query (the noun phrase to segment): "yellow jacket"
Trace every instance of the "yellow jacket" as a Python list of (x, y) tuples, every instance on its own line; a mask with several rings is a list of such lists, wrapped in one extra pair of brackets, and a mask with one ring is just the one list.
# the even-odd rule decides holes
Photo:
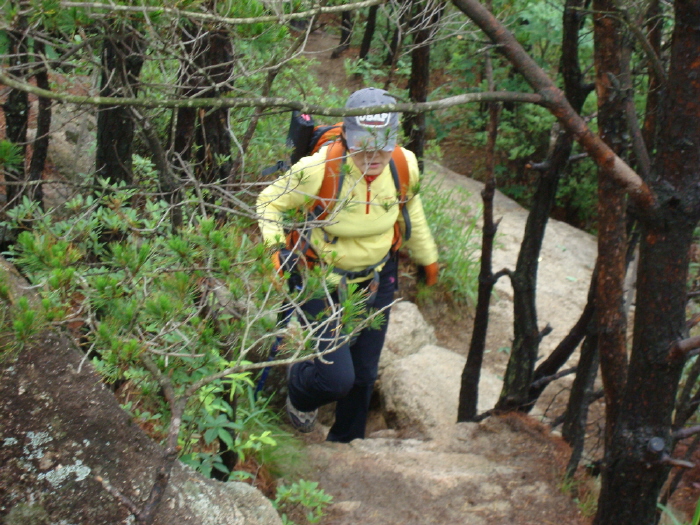
[[(394, 224), (398, 221), (404, 228), (404, 221), (399, 208), (399, 199), (389, 166), (369, 184), (352, 160), (348, 158), (345, 176), (338, 200), (322, 226), (311, 229), (311, 241), (315, 250), (326, 263), (347, 271), (360, 271), (381, 261), (390, 250), (394, 234)], [(325, 162), (328, 147), (324, 147), (316, 154), (303, 158), (286, 173), (263, 190), (257, 198), (257, 211), (260, 217), (259, 223), (266, 245), (272, 246), (286, 242), (282, 223), (285, 212), (292, 210), (302, 210), (316, 199), (324, 176)], [(406, 205), (411, 224), (411, 237), (404, 245), (410, 250), (412, 259), (419, 265), (425, 266), (437, 261), (438, 255), (436, 246), (428, 226), (419, 195), (413, 191), (418, 188), (420, 175), (416, 157), (412, 152), (403, 149), (408, 164), (410, 182)]]

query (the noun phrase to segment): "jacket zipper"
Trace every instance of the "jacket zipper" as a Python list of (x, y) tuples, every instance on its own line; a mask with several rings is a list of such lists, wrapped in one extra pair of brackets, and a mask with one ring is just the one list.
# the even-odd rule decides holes
[(370, 208), (370, 195), (371, 191), (370, 189), (371, 185), (371, 181), (367, 179), (367, 184), (366, 203), (366, 214), (369, 214)]
[(367, 186), (366, 195), (366, 214), (369, 214), (370, 210), (371, 188), (371, 183), (380, 175), (365, 175), (365, 181)]

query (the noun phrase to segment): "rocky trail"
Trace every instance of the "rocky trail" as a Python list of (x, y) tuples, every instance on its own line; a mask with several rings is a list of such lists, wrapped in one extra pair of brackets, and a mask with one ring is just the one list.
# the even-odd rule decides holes
[[(324, 523), (329, 525), (362, 524), (512, 524), (587, 523), (580, 508), (562, 491), (563, 467), (568, 459), (568, 447), (541, 422), (555, 395), (567, 387), (570, 377), (551, 384), (531, 416), (490, 417), (483, 422), (455, 424), (461, 371), (464, 366), (470, 333), (440, 337), (449, 327), (441, 326), (437, 337), (413, 303), (403, 302), (394, 306), (380, 369), (379, 389), (381, 401), (372, 423), (377, 429), (366, 438), (347, 445), (323, 443), (326, 429), (322, 427), (309, 438), (313, 477), (336, 501)], [(551, 221), (545, 238), (539, 272), (538, 307), (542, 326), (549, 324), (554, 331), (541, 345), (541, 355), (546, 355), (575, 322), (584, 305), (596, 250), (593, 237), (559, 221)], [(492, 408), (500, 391), (507, 355), (496, 350), (510, 345), (512, 334), (512, 297), (508, 281), (502, 281), (493, 303), (487, 345), (489, 351), (480, 385), (479, 409)], [(499, 193), (496, 202), (496, 217), (501, 217), (495, 261), (496, 268), (514, 267), (527, 212)], [(459, 186), (471, 192), (471, 200), (479, 199), (480, 183), (433, 165), (426, 171), (435, 173), (434, 182), (450, 191)], [(454, 348), (440, 346), (442, 338)]]
[[(456, 423), (460, 375), (465, 363), (471, 330), (470, 318), (458, 322), (438, 310), (423, 309), (432, 327), (414, 305), (403, 301), (393, 307), (386, 344), (380, 365), (379, 401), (367, 438), (347, 445), (323, 442), (327, 428), (322, 425), (307, 438), (311, 475), (335, 499), (323, 524), (332, 525), (443, 524), (447, 523), (523, 525), (588, 522), (581, 509), (561, 489), (563, 466), (568, 459), (568, 447), (539, 422), (571, 379), (565, 378), (548, 387), (530, 417), (513, 416), (487, 419), (481, 423)], [(548, 226), (539, 266), (537, 303), (541, 329), (549, 323), (553, 332), (540, 344), (541, 357), (546, 356), (569, 330), (585, 305), (589, 282), (596, 256), (596, 240), (590, 235), (553, 219)], [(512, 290), (509, 280), (500, 279), (492, 304), (485, 361), (479, 392), (479, 411), (491, 408), (498, 398), (513, 333)], [(498, 192), (495, 202), (495, 217), (500, 219), (493, 269), (514, 268), (528, 211)], [(329, 59), (337, 38), (320, 31), (311, 35), (307, 48), (316, 61), (319, 83), (358, 89), (357, 79), (347, 79), (341, 60)], [(467, 177), (470, 167), (462, 163), (464, 174), (458, 174), (433, 163), (426, 163), (426, 179), (439, 186), (439, 191), (456, 194), (461, 187), (468, 192), (472, 214), (480, 208), (482, 184)]]
[[(455, 424), (461, 371), (464, 367), (471, 329), (469, 318), (457, 323), (438, 312), (424, 312), (434, 325), (429, 324), (415, 305), (403, 301), (394, 306), (380, 368), (378, 405), (370, 424), (369, 438), (346, 445), (323, 442), (327, 426), (321, 425), (307, 438), (312, 479), (318, 480), (325, 491), (333, 495), (334, 501), (324, 525), (461, 524), (469, 525), (587, 523), (586, 512), (561, 490), (563, 467), (568, 459), (568, 447), (540, 421), (551, 415), (551, 406), (557, 404), (556, 396), (570, 384), (570, 377), (551, 384), (530, 416), (491, 417), (480, 423)], [(541, 329), (549, 323), (553, 332), (541, 342), (540, 357), (546, 356), (572, 327), (584, 306), (596, 254), (596, 242), (592, 236), (563, 223), (550, 220), (540, 259), (537, 303)], [(498, 282), (491, 310), (484, 369), (480, 384), (479, 411), (491, 408), (499, 396), (512, 337), (512, 289), (507, 278)], [(494, 271), (515, 266), (528, 211), (498, 192), (495, 202), (495, 217), (501, 219), (494, 258)], [(318, 82), (355, 89), (361, 87), (355, 79), (346, 79), (342, 59), (329, 59), (337, 39), (320, 31), (309, 36), (308, 51), (317, 61)], [(441, 192), (453, 193), (460, 188), (467, 191), (472, 214), (480, 208), (482, 184), (467, 177), (468, 164), (460, 175), (434, 163), (426, 163), (426, 179), (439, 186)]]

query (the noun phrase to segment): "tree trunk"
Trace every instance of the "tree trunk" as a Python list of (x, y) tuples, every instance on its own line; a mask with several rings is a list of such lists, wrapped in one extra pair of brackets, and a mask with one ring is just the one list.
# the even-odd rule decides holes
[(700, 63), (696, 60), (700, 53), (700, 7), (697, 2), (678, 0), (675, 5), (675, 21), (667, 100), (664, 104), (659, 128), (665, 131), (660, 137), (655, 169), (658, 207), (640, 217), (642, 231), (633, 342), (627, 379), (613, 436), (606, 454), (606, 465), (595, 525), (652, 525), (655, 521), (658, 495), (670, 468), (650, 452), (650, 441), (657, 437), (669, 447), (671, 441), (671, 420), (678, 383), (685, 360), (669, 355), (669, 349), (686, 331), (685, 309), (687, 300), (686, 280), (688, 275), (689, 253), (693, 233), (699, 217), (700, 187), (700, 108)]
[(376, 27), (376, 19), (379, 6), (375, 5), (370, 7), (367, 20), (359, 55), (359, 59), (363, 60), (367, 58), (371, 47), (371, 43), (373, 38)]
[[(649, 78), (644, 122), (643, 127), (643, 136), (647, 151), (652, 152), (655, 148), (657, 132), (658, 112), (661, 94), (662, 79), (658, 78), (654, 71), (654, 68), (649, 67)], [(663, 17), (660, 16), (660, 4), (659, 0), (651, 0), (647, 13), (647, 24), (648, 40), (658, 56), (660, 53), (663, 28)]]
[[(174, 150), (176, 154), (176, 162), (192, 162), (196, 179), (206, 184), (221, 180), (226, 180), (231, 170), (231, 141), (228, 108), (210, 109), (182, 108), (178, 110), (174, 141)], [(232, 71), (233, 49), (228, 33), (225, 29), (206, 30), (202, 27), (194, 27), (192, 31), (184, 30), (182, 37), (191, 60), (184, 66), (180, 81), (183, 86), (183, 96), (190, 98), (220, 96), (229, 91), (228, 80)], [(186, 171), (186, 167), (180, 164), (181, 171)]]
[[(99, 106), (97, 117), (96, 175), (115, 184), (120, 182), (133, 183), (132, 160), (134, 125), (130, 111), (127, 107), (118, 106), (114, 107)], [(143, 62), (144, 43), (134, 31), (126, 34), (107, 33), (104, 40), (101, 60), (102, 68), (100, 91), (100, 96), (123, 97), (134, 97), (138, 89), (138, 81)]]
[(552, 162), (552, 166), (540, 176), (530, 212), (526, 223), (524, 235), (515, 270), (511, 276), (514, 295), (514, 339), (504, 379), (504, 384), (496, 407), (497, 411), (522, 410), (528, 405), (529, 391), (533, 380), (535, 364), (541, 338), (537, 323), (536, 294), (538, 261), (546, 226), (555, 198), (561, 169), (566, 165), (571, 149), (571, 141), (561, 132)]
[[(613, 435), (622, 390), (624, 386), (627, 366), (626, 351), (626, 320), (624, 312), (624, 284), (626, 261), (626, 228), (624, 191), (601, 172), (599, 176), (598, 199), (599, 226), (598, 245), (598, 281), (597, 285), (598, 337), (601, 369), (606, 401), (606, 440)], [(624, 68), (622, 63), (623, 45), (623, 29), (619, 17), (606, 14), (616, 11), (614, 0), (594, 0), (594, 52), (596, 72), (596, 89), (598, 96), (598, 124), (600, 136), (616, 154), (622, 155), (625, 145), (625, 98), (620, 91), (619, 81)]]
[[(19, 147), (21, 153), (22, 161), (16, 165), (5, 168), (5, 174), (6, 182), (13, 183), (6, 186), (6, 194), (8, 207), (14, 206), (22, 192), (22, 188), (19, 184), (25, 180), (25, 167), (24, 160), (26, 155), (27, 133), (29, 110), (28, 94), (22, 91), (11, 89), (3, 106), (5, 121), (5, 135), (8, 141)], [(26, 74), (26, 70), (28, 58), (27, 52), (28, 48), (26, 31), (27, 27), (27, 18), (22, 5), (18, 1), (17, 9), (21, 13), (17, 16), (14, 28), (7, 32), (9, 42), (10, 72), (14, 75), (21, 78)]]
[[(591, 331), (589, 326), (594, 317), (595, 311), (595, 284), (594, 280), (596, 275), (595, 271), (592, 279), (591, 288), (589, 291), (587, 303), (579, 319), (566, 336), (557, 346), (547, 358), (537, 367), (533, 375), (533, 386), (544, 378), (553, 376), (569, 359), (584, 338), (588, 337)], [(546, 383), (538, 387), (530, 386), (528, 404), (526, 410), (532, 407), (549, 383)]]
[[(430, 17), (430, 23), (427, 27), (423, 27), (413, 33), (413, 48), (411, 52), (411, 74), (409, 80), (409, 97), (411, 102), (426, 102), (429, 90), (430, 68), (430, 42), (433, 32), (432, 27), (439, 22), (443, 6), (439, 6)], [(409, 114), (404, 117), (403, 127), (408, 140), (406, 147), (414, 153), (418, 159), (420, 168), (422, 172), (425, 143), (425, 128), (426, 116), (424, 112), (417, 114)], [(414, 7), (414, 20), (427, 16), (424, 12), (425, 4), (417, 3)]]
[[(496, 186), (495, 171), (495, 146), (497, 137), (500, 108), (498, 104), (491, 102), (489, 106), (488, 141), (486, 152), (486, 168), (487, 180), (481, 194), (483, 202), (483, 219), (481, 255), (477, 304), (467, 360), (462, 372), (457, 422), (471, 421), (476, 417), (478, 409), (478, 388), (485, 349), (489, 318), (489, 309), (492, 292), (497, 279), (492, 270), (493, 245), (498, 225), (493, 216), (493, 204)], [(486, 73), (489, 91), (495, 91), (491, 55), (486, 55)]]
[[(51, 106), (51, 100), (39, 96), (38, 105), (37, 126), (35, 139), (33, 145), (33, 151), (29, 171), (29, 181), (38, 183), (42, 177), (48, 152), (49, 140), (49, 135), (52, 117)], [(50, 87), (47, 69), (42, 69), (35, 76), (36, 84), (40, 89), (50, 90)], [(43, 189), (40, 183), (28, 189), (32, 199), (38, 202), (40, 206), (43, 206)], [(43, 57), (45, 61), (45, 45), (41, 42), (34, 40), (34, 51), (37, 58)]]
[(384, 66), (389, 66), (395, 63), (396, 59), (400, 50), (401, 30), (398, 26), (394, 28), (391, 38), (388, 51), (384, 61)]
[(597, 330), (597, 320), (592, 318), (589, 322), (587, 328), (587, 334), (582, 346), (576, 376), (573, 383), (566, 410), (562, 431), (562, 437), (573, 449), (567, 466), (566, 473), (568, 477), (572, 477), (576, 471), (582, 455), (585, 441), (585, 432), (588, 413), (589, 401), (597, 374), (599, 361)]
[(353, 15), (352, 11), (343, 11), (341, 14), (341, 30), (340, 43), (334, 50), (331, 55), (331, 58), (339, 58), (343, 51), (348, 50), (352, 36), (353, 22)]

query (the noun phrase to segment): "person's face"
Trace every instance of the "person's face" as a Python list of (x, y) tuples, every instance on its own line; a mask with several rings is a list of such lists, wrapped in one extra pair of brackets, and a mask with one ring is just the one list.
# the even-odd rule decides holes
[(351, 159), (363, 175), (375, 176), (379, 175), (390, 162), (392, 155), (392, 151), (374, 150), (365, 149), (361, 150), (350, 149), (349, 151)]

